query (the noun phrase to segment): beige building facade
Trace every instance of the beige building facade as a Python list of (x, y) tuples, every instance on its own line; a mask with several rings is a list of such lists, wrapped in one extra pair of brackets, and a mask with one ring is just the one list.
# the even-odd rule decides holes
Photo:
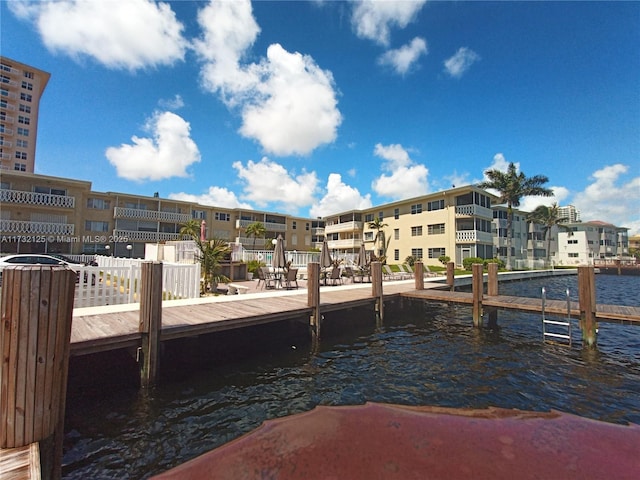
[(0, 62), (0, 170), (14, 170), (34, 173), (40, 99), (50, 78), (50, 74), (30, 66), (5, 57), (1, 55)]

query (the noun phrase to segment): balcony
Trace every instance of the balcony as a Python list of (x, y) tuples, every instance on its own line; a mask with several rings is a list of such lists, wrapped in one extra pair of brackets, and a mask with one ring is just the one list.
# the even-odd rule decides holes
[(75, 224), (28, 221), (14, 220), (0, 220), (0, 231), (4, 234), (37, 235), (73, 235), (75, 230)]
[(147, 221), (152, 221), (176, 223), (186, 223), (193, 218), (188, 214), (158, 211), (119, 207), (114, 207), (114, 218), (123, 218)]
[(338, 249), (358, 249), (362, 243), (362, 239), (343, 239), (341, 240), (331, 240), (327, 241), (328, 248), (333, 250)]
[(324, 236), (325, 234), (325, 227), (316, 227), (311, 229), (311, 234), (315, 236)]
[(115, 230), (114, 230), (113, 234), (115, 238), (121, 239), (124, 242), (148, 242), (153, 243), (165, 241), (175, 241), (180, 240), (180, 234), (176, 233), (153, 232), (145, 231)]
[[(254, 249), (254, 241), (255, 243), (255, 249), (260, 250), (271, 249), (272, 242), (273, 238), (268, 238), (258, 237), (254, 239), (253, 237), (235, 237), (235, 243), (241, 243), (245, 249)], [(286, 240), (284, 240), (284, 244), (286, 247)]]
[(493, 243), (493, 237), (492, 233), (475, 230), (465, 230), (461, 231), (456, 231), (456, 243)]
[[(269, 232), (287, 232), (287, 226), (286, 224), (270, 222), (261, 222), (265, 228)], [(237, 219), (236, 222), (236, 229), (245, 229), (253, 223), (257, 222), (253, 220), (245, 220)]]
[(491, 219), (493, 219), (493, 211), (489, 208), (483, 207), (478, 205), (470, 204), (468, 205), (460, 205), (455, 207), (456, 217), (481, 217)]
[(345, 222), (328, 225), (325, 225), (325, 236), (333, 233), (350, 232), (361, 231), (363, 228), (363, 222), (358, 222), (353, 221), (349, 222)]
[(60, 208), (75, 208), (75, 197), (24, 191), (1, 189), (0, 192), (0, 202), (3, 202), (17, 204), (24, 204)]

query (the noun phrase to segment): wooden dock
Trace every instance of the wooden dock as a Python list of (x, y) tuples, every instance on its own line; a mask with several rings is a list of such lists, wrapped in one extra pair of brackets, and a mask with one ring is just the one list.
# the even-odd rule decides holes
[(39, 447), (38, 441), (25, 446), (17, 448), (5, 449), (0, 449), (0, 480), (39, 480), (41, 477)]

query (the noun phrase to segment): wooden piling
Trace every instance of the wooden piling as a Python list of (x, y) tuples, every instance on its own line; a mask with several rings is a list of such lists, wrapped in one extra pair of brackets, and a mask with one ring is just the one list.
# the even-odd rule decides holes
[(455, 263), (453, 262), (448, 262), (446, 266), (446, 282), (449, 287), (450, 287), (450, 291), (454, 291), (455, 277)]
[[(488, 263), (488, 273), (487, 296), (498, 296), (498, 263)], [(492, 329), (497, 328), (498, 309), (494, 307), (485, 307), (486, 312), (488, 319), (487, 326)]]
[(595, 272), (593, 266), (578, 267), (578, 285), (580, 317), (580, 325), (582, 332), (582, 336), (583, 346), (590, 348), (597, 348), (597, 342), (596, 302), (595, 277)]
[(372, 295), (375, 299), (376, 309), (377, 314), (380, 319), (384, 319), (383, 287), (382, 285), (383, 283), (382, 266), (381, 262), (371, 262)]
[(141, 334), (141, 386), (145, 388), (152, 387), (157, 383), (159, 374), (160, 348), (160, 334), (162, 322), (162, 262), (143, 262), (141, 266), (141, 272), (139, 330)]
[(0, 339), (0, 448), (16, 448), (39, 442), (43, 478), (60, 479), (61, 475), (64, 429), (64, 423), (73, 305), (77, 274), (70, 269), (60, 266), (22, 266), (4, 268), (3, 275)]
[(473, 323), (475, 327), (482, 327), (482, 303), (484, 286), (483, 281), (483, 264), (472, 264), (472, 282), (473, 304), (472, 311)]
[(319, 304), (320, 306), (320, 264), (317, 262), (312, 262), (307, 264), (307, 305), (312, 308), (312, 314), (310, 318), (310, 324), (312, 335), (315, 339), (319, 338), (321, 322)]
[(415, 290), (424, 290), (424, 267), (423, 262), (419, 261), (414, 263), (414, 270)]

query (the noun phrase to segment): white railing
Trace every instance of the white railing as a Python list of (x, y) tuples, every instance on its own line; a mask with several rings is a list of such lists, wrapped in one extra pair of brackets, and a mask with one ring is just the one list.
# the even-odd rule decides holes
[(152, 242), (167, 241), (176, 241), (180, 239), (181, 235), (178, 233), (167, 233), (161, 232), (141, 231), (119, 230), (114, 230), (113, 234), (115, 238), (117, 238), (127, 242), (138, 241)]
[[(74, 308), (133, 303), (140, 302), (142, 260), (114, 257), (96, 256), (98, 267), (86, 266), (78, 269), (79, 279), (76, 290)], [(198, 298), (200, 294), (200, 283), (201, 275), (200, 264), (185, 265), (163, 263), (163, 300), (170, 300), (190, 298)]]
[(73, 208), (75, 207), (75, 197), (71, 196), (58, 195), (16, 190), (0, 189), (0, 202), (37, 205), (52, 207)]
[[(40, 222), (13, 220), (0, 220), (0, 231), (4, 233), (15, 233), (25, 235), (53, 235), (72, 236), (74, 233), (75, 225), (66, 223)], [(48, 239), (52, 242), (58, 239)], [(58, 240), (63, 242), (68, 240)], [(32, 240), (35, 241), (41, 241), (39, 240)]]
[(456, 243), (466, 243), (473, 242), (471, 243), (480, 242), (485, 242), (489, 243), (493, 241), (493, 236), (491, 233), (475, 230), (464, 230), (456, 232)]
[(340, 240), (331, 240), (327, 241), (329, 249), (352, 248), (359, 248), (362, 243), (362, 239), (344, 239)]
[[(267, 231), (274, 232), (286, 232), (287, 228), (287, 225), (283, 223), (265, 222), (261, 222)], [(245, 220), (237, 219), (236, 222), (236, 228), (238, 229), (243, 228), (247, 228), (251, 224), (257, 222), (252, 220)]]
[(362, 222), (350, 221), (352, 222), (346, 222), (333, 224), (325, 226), (325, 235), (332, 233), (346, 232), (351, 231), (358, 231), (362, 230), (363, 226)]
[(185, 223), (192, 219), (190, 214), (139, 209), (120, 207), (114, 207), (114, 218), (128, 218), (141, 220), (158, 221), (180, 223)]
[(472, 204), (467, 205), (460, 205), (455, 207), (456, 216), (475, 216), (487, 218), (493, 218), (493, 213), (492, 209)]

